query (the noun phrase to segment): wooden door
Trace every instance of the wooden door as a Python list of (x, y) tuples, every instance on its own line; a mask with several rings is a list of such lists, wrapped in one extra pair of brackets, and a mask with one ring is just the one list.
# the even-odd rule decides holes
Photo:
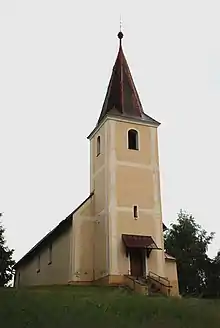
[(131, 250), (130, 251), (130, 261), (131, 271), (131, 275), (135, 277), (142, 277), (143, 275), (143, 257), (142, 250), (140, 249), (133, 249)]

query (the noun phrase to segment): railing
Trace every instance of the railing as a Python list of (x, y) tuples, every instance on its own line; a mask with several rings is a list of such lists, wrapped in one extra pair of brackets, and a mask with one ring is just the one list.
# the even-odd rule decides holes
[(152, 287), (150, 287), (150, 289), (151, 291), (153, 286), (153, 290), (156, 286), (157, 291), (158, 293), (158, 291), (163, 294), (167, 296), (170, 296), (172, 286), (170, 285), (170, 281), (168, 279), (157, 274), (152, 272), (149, 272), (148, 276), (148, 280), (152, 282)]
[(167, 287), (173, 287), (170, 284), (170, 283), (169, 279), (168, 279), (157, 274), (153, 272), (149, 271), (148, 276), (150, 278), (157, 281), (158, 282), (163, 285)]
[(128, 275), (125, 275), (125, 278), (127, 278), (127, 283), (125, 280), (125, 284), (131, 289), (135, 291), (143, 291), (144, 288), (147, 292), (153, 291), (152, 286), (154, 285), (153, 289), (155, 289), (154, 292), (158, 292), (168, 296), (170, 294), (172, 286), (170, 285), (170, 281), (165, 277), (163, 277), (155, 273), (150, 271), (147, 277), (136, 277)]

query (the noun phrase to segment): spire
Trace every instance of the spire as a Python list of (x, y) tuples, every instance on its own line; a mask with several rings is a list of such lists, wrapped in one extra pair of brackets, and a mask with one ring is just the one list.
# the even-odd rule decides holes
[(126, 118), (132, 118), (138, 120), (144, 121), (154, 125), (159, 125), (159, 122), (158, 122), (144, 113), (133, 79), (122, 48), (122, 44), (123, 34), (121, 30), (121, 23), (120, 25), (120, 32), (118, 33), (119, 43), (119, 48), (116, 60), (113, 69), (106, 95), (100, 116), (97, 125), (101, 122), (106, 115), (119, 116)]

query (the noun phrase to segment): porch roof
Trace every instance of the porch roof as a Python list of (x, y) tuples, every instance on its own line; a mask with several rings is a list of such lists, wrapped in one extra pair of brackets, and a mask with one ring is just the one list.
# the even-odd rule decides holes
[(124, 243), (127, 248), (142, 248), (155, 249), (159, 249), (151, 236), (136, 235), (122, 234), (122, 239)]
[(171, 260), (176, 261), (176, 258), (172, 256), (165, 252), (165, 259), (167, 260)]

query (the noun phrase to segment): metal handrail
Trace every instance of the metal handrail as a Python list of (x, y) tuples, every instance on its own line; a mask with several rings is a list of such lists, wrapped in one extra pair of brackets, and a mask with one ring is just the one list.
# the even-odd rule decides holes
[(141, 285), (141, 282), (136, 278), (132, 276), (128, 275), (123, 275), (126, 277), (136, 283), (137, 283)]
[(135, 290), (135, 284), (141, 285), (142, 286), (146, 286), (146, 284), (144, 284), (144, 283), (140, 281), (136, 278), (132, 276), (127, 275), (123, 275), (127, 278), (130, 279), (133, 283), (133, 290)]
[[(173, 287), (170, 284), (170, 283), (169, 279), (168, 279), (157, 274), (151, 271), (149, 271), (148, 276), (150, 278), (154, 280), (167, 287)], [(154, 277), (156, 276), (157, 278)], [(165, 282), (167, 283), (164, 283)]]

